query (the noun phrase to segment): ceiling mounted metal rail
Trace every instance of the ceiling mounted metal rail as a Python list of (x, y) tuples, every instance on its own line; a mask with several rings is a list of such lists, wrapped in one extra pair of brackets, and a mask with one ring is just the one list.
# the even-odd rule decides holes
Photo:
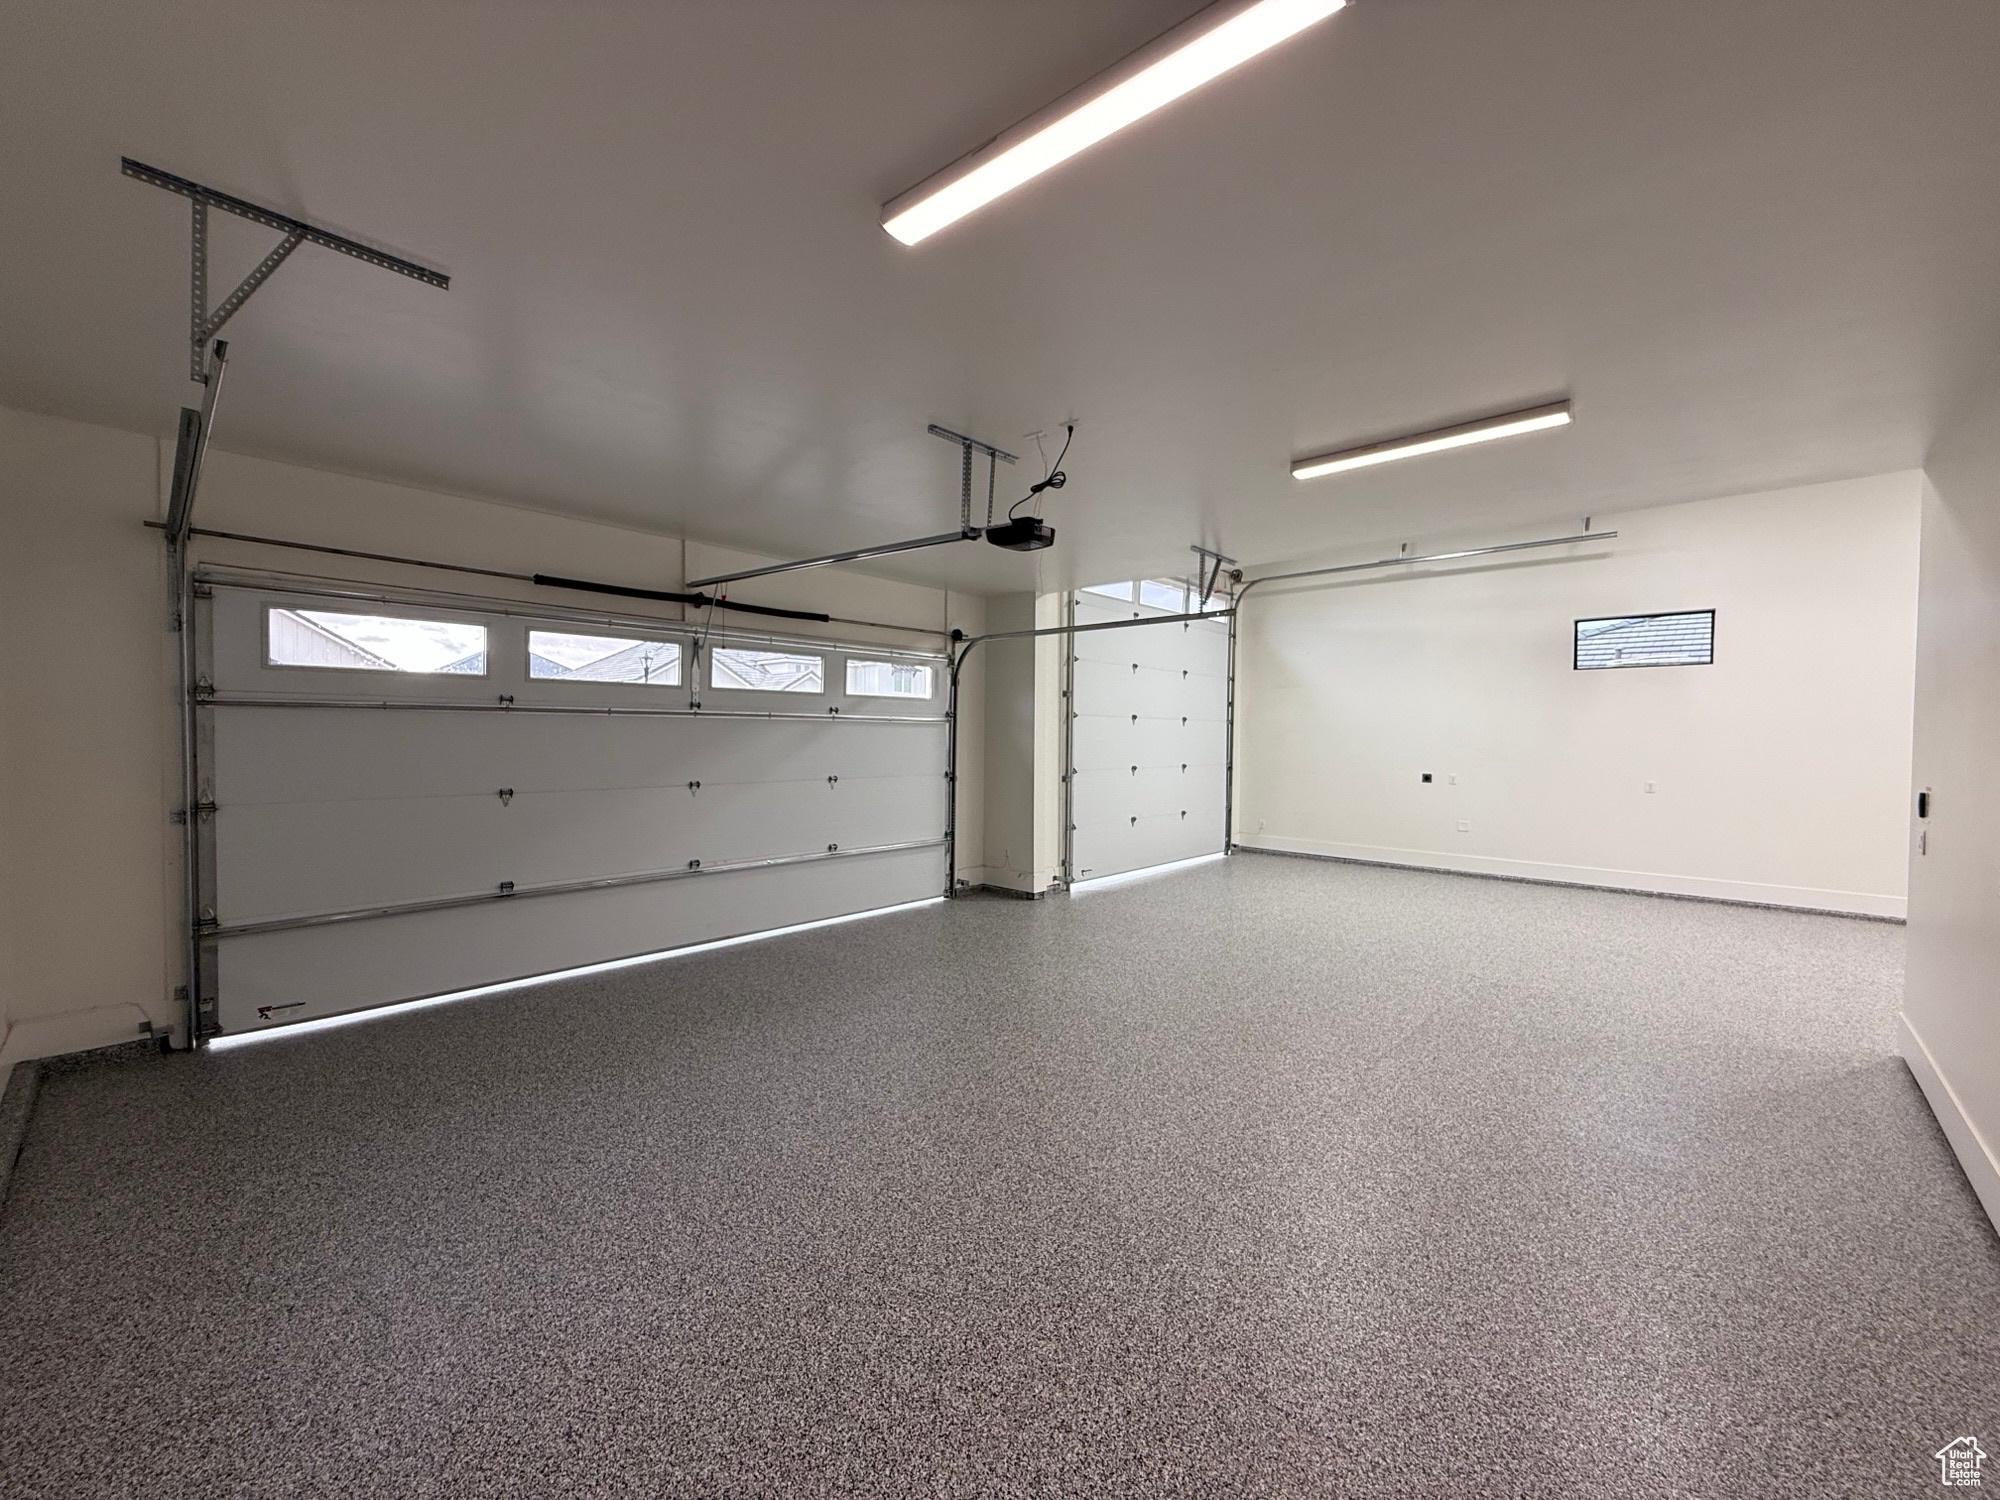
[(1255, 586), (1272, 582), (1321, 577), (1401, 566), (1454, 561), (1526, 550), (1613, 539), (1620, 534), (1615, 530), (1589, 531), (1558, 537), (1494, 545), (1427, 555), (1400, 555), (1373, 561), (1262, 575), (1242, 582), (1235, 596), (1239, 601)]
[[(373, 248), (342, 235), (127, 157), (120, 160), (124, 175), (191, 199), (190, 379), (203, 383), (209, 376), (204, 367), (204, 350), (220, 329), (301, 243), (311, 243), (441, 289), (449, 288), (449, 277), (440, 271)], [(218, 305), (208, 308), (208, 212), (212, 207), (278, 232), (284, 237)]]
[(974, 524), (972, 517), (972, 469), (974, 452), (987, 454), (989, 471), (986, 526), (992, 526), (995, 480), (998, 463), (1015, 464), (1017, 456), (974, 438), (931, 423), (926, 432), (959, 445), (961, 451), (960, 482), (961, 522), (957, 531), (862, 548), (690, 580), (687, 586), (697, 589), (792, 572), (847, 563), (980, 538), (986, 528)]
[[(1590, 531), (1590, 517), (1584, 517), (1585, 531), (1568, 535), (1413, 556), (1404, 554), (1372, 561), (1267, 574), (1238, 583), (1233, 597), (1238, 608), (1255, 587), (1265, 583), (1322, 578), (1406, 566), (1451, 562), (1516, 552), (1615, 539), (1617, 530)], [(1227, 653), (1225, 739), (1224, 852), (1234, 851), (1235, 741), (1238, 613), (1231, 611)]]
[[(489, 577), (553, 587), (648, 599), (683, 599), (692, 608), (714, 607), (742, 612), (922, 635), (947, 636), (949, 631), (932, 626), (915, 626), (807, 611), (786, 610), (729, 601), (698, 594), (671, 595), (663, 591), (631, 589), (621, 585), (607, 585), (411, 557), (189, 525), (185, 535), (233, 541), (392, 564), (400, 566)], [(149, 528), (163, 528), (166, 523), (149, 520), (142, 523)]]

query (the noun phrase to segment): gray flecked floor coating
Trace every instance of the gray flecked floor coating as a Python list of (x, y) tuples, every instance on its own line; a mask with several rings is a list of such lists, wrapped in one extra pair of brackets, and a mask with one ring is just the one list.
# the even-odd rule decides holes
[(1893, 1046), (1903, 931), (1877, 923), (1249, 855), (1127, 887), (1032, 904), (979, 898), (232, 1052), (50, 1070), (0, 1223), (0, 1492), (8, 1496), (1086, 1495), (1895, 1496), (1936, 1492), (1935, 1449), (1964, 1432), (2000, 1450), (2000, 1249)]

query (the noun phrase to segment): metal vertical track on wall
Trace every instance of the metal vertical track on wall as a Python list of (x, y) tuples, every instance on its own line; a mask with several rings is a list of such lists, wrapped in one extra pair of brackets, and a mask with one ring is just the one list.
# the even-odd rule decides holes
[(1239, 615), (1232, 609), (1228, 623), (1225, 722), (1224, 813), (1222, 849), (1225, 857), (1233, 852), (1234, 753), (1236, 724), (1236, 670)]
[(1061, 814), (1060, 867), (1063, 887), (1067, 891), (1074, 882), (1074, 816), (1076, 696), (1075, 692), (1077, 663), (1075, 631), (1078, 594), (1072, 590), (1065, 594), (1065, 623), (1069, 632), (1064, 638), (1064, 672), (1062, 684), (1063, 720), (1063, 770), (1061, 784)]
[(200, 782), (195, 690), (198, 670), (192, 571), (184, 538), (171, 543), (169, 556), (175, 575), (176, 605), (177, 712), (181, 776), (179, 818), (182, 824), (182, 892), (185, 983), (182, 994), (187, 1047), (198, 1047), (202, 1033), (201, 857)]
[(176, 817), (181, 826), (183, 933), (185, 984), (182, 991), (185, 1046), (196, 1048), (213, 1029), (208, 937), (214, 921), (213, 803), (204, 785), (202, 718), (205, 682), (206, 636), (201, 617), (208, 591), (197, 583), (184, 540), (170, 548), (169, 557), (176, 574), (176, 706), (180, 767), (180, 787)]
[(958, 768), (960, 690), (960, 668), (963, 656), (949, 656), (947, 660), (946, 753), (946, 813), (945, 828), (946, 870), (944, 896), (949, 899), (956, 895), (956, 840), (959, 785)]

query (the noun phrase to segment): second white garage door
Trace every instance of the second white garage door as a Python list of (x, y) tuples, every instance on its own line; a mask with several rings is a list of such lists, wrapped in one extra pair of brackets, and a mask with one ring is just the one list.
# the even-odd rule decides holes
[[(1228, 635), (1224, 620), (1201, 620), (1079, 633), (1072, 637), (1074, 655), (1071, 746), (1071, 879), (1084, 881), (1223, 851)], [(1074, 596), (1077, 625), (1180, 614), (1185, 604), (1127, 602), (1086, 590)]]

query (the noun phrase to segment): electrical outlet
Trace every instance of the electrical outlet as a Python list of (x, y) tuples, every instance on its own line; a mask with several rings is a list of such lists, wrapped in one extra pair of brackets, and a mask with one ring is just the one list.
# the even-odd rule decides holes
[(1456, 773), (1448, 774), (1447, 785), (1457, 785), (1459, 779)]
[(1457, 824), (1457, 830), (1462, 833), (1466, 833), (1470, 831), (1470, 824), (1468, 820), (1459, 820)]

